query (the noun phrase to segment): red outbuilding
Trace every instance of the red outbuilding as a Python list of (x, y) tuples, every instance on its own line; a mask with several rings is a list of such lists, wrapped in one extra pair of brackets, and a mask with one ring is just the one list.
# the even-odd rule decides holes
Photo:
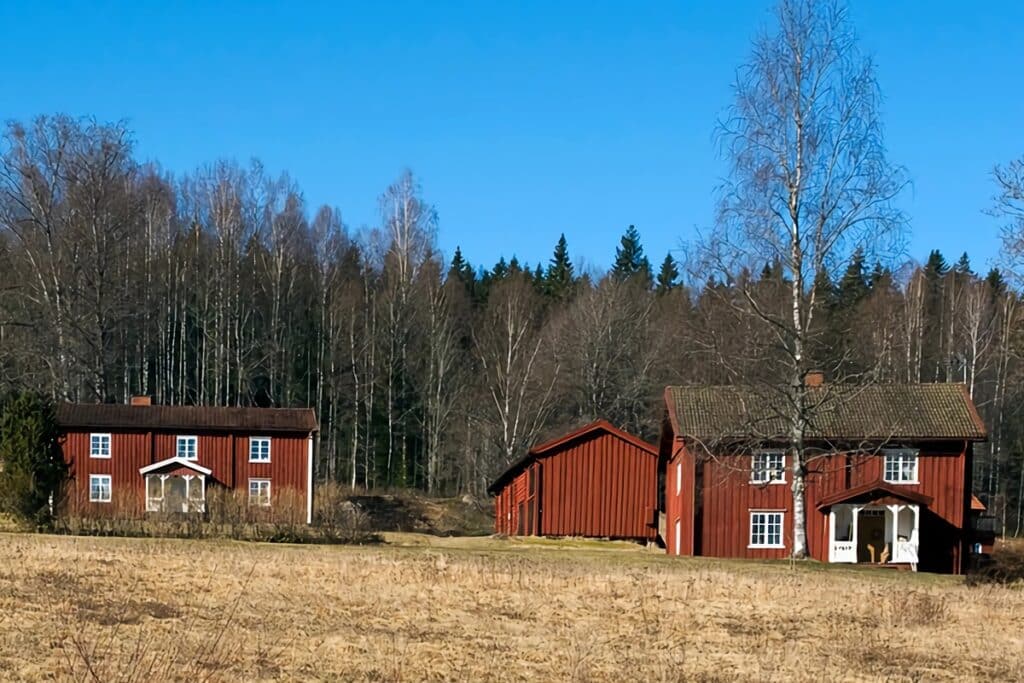
[(79, 514), (137, 516), (152, 512), (204, 513), (207, 495), (214, 487), (237, 491), (250, 505), (265, 507), (271, 515), (284, 512), (311, 522), (314, 439), (318, 429), (313, 409), (289, 409), (153, 405), (147, 397), (135, 397), (130, 404), (59, 404), (55, 415), (63, 433), (62, 446), (64, 457), (70, 468), (69, 502)]
[(599, 420), (569, 434), (534, 447), (526, 455), (503, 472), (487, 490), (496, 497), (496, 532), (511, 535), (574, 536), (653, 541), (657, 538), (657, 477), (658, 451), (656, 447), (615, 427), (607, 421)]

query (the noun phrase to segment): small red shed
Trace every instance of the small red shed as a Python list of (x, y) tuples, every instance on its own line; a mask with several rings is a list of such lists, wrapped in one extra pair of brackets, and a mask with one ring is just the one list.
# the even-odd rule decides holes
[(496, 497), (495, 532), (512, 535), (575, 536), (652, 541), (657, 538), (658, 454), (657, 447), (621, 430), (604, 420), (599, 420), (564, 436), (534, 447), (521, 459), (511, 465), (489, 487), (488, 492)]

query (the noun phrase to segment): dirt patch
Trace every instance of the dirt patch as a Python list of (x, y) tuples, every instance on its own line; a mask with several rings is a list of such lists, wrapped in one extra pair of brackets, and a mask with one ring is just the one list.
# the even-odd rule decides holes
[(485, 503), (469, 498), (427, 498), (404, 492), (398, 493), (364, 494), (352, 495), (347, 498), (348, 502), (365, 515), (370, 529), (377, 532), (408, 532), (447, 536), (480, 535), (489, 534), (493, 529), (493, 508), (489, 502)]

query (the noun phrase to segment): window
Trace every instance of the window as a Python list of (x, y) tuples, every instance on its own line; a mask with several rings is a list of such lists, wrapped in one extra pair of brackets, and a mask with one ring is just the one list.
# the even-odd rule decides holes
[(782, 536), (783, 519), (784, 513), (780, 512), (751, 512), (750, 533), (750, 548), (780, 548), (784, 547)]
[(249, 505), (269, 506), (271, 501), (271, 482), (267, 479), (249, 479)]
[(188, 460), (196, 460), (198, 455), (197, 450), (197, 436), (177, 436), (176, 457)]
[(918, 483), (918, 451), (911, 449), (892, 449), (883, 451), (884, 457), (884, 480), (890, 483), (911, 484)]
[(760, 451), (753, 454), (752, 458), (751, 483), (766, 484), (766, 483), (779, 484), (785, 484), (785, 451), (777, 450), (775, 451)]
[(111, 502), (111, 475), (90, 475), (90, 487), (89, 498), (90, 502), (102, 502), (107, 503)]
[(249, 458), (249, 462), (270, 462), (270, 454), (271, 440), (267, 437), (252, 437), (249, 442), (250, 449)]
[(90, 435), (90, 458), (100, 458), (109, 459), (111, 456), (111, 434), (94, 433)]

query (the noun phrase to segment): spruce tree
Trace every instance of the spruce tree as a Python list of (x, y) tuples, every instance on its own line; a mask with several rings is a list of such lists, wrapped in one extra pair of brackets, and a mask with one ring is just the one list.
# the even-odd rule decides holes
[(674, 259), (669, 252), (663, 262), (657, 277), (656, 290), (658, 294), (665, 294), (676, 287), (676, 280), (680, 276)]
[(567, 242), (564, 232), (557, 243), (545, 277), (545, 289), (547, 294), (556, 299), (566, 297), (575, 284), (574, 269), (569, 257)]
[(463, 257), (460, 247), (457, 246), (452, 259), (448, 274), (449, 279), (453, 277), (459, 280), (471, 296), (474, 292), (476, 283), (476, 276), (470, 264)]
[(60, 431), (57, 425), (53, 401), (40, 394), (24, 391), (5, 405), (0, 420), (0, 510), (23, 522), (35, 525), (43, 525), (50, 517), (50, 501), (56, 499), (68, 471), (59, 444)]
[(959, 274), (966, 275), (972, 274), (969, 257), (965, 250), (954, 267), (954, 271)]
[(629, 225), (626, 231), (620, 239), (620, 246), (616, 248), (615, 261), (611, 273), (614, 278), (621, 282), (638, 275), (649, 287), (651, 279), (651, 268), (650, 263), (644, 253), (639, 233), (634, 225)]
[(836, 302), (839, 309), (850, 310), (856, 307), (866, 297), (870, 290), (869, 282), (865, 266), (865, 258), (862, 250), (857, 249), (852, 256), (851, 260), (838, 285), (836, 292)]

